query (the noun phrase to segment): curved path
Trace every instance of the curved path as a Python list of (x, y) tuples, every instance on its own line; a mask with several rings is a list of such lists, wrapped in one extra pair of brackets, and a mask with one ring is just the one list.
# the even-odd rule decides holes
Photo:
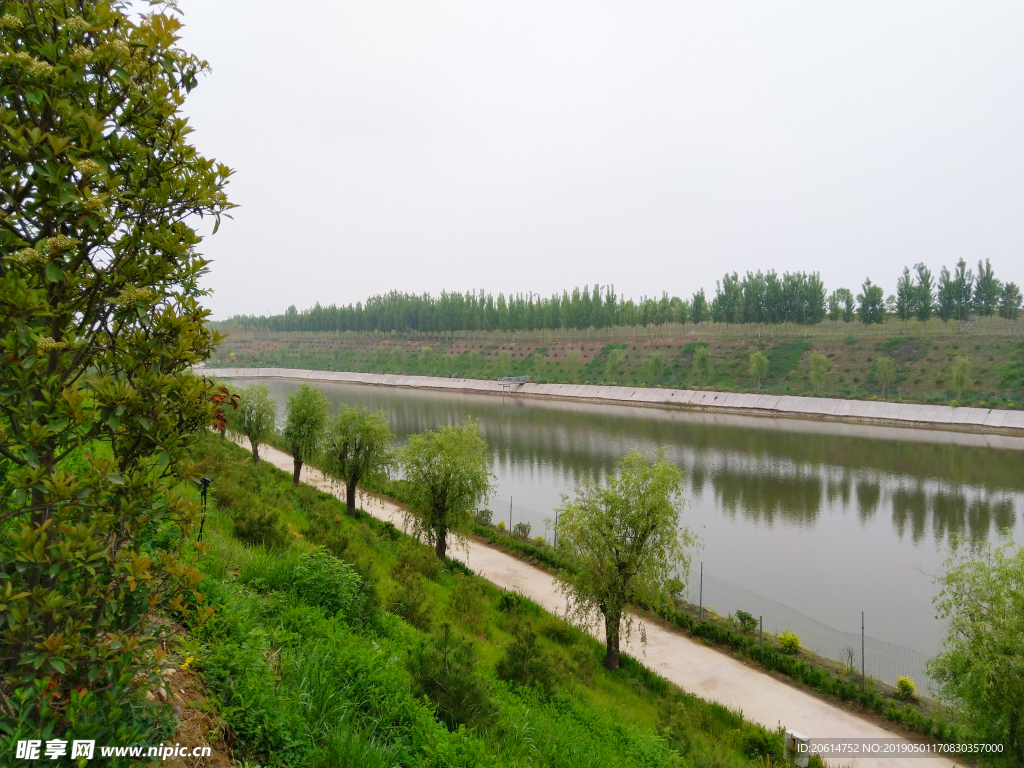
[[(655, 624), (646, 624), (647, 642), (646, 650), (634, 639), (623, 648), (647, 666), (690, 693), (741, 712), (744, 718), (773, 730), (783, 724), (787, 729), (815, 738), (850, 738), (891, 739), (894, 733), (748, 666), (729, 656)], [(449, 555), (462, 560), (475, 571), (499, 587), (520, 592), (553, 613), (565, 613), (565, 601), (551, 575), (503, 552), (475, 541), (469, 541), (466, 547), (452, 546)], [(941, 757), (925, 758), (844, 758), (831, 763), (854, 768), (954, 766), (954, 761)], [(391, 501), (369, 494), (359, 493), (359, 504), (367, 513), (404, 528), (404, 517), (400, 508)], [(344, 500), (344, 486), (329, 480), (318, 470), (304, 466), (300, 480)], [(266, 461), (291, 474), (293, 467), (292, 456), (269, 446), (261, 446), (261, 454)], [(600, 640), (604, 633), (596, 633)]]

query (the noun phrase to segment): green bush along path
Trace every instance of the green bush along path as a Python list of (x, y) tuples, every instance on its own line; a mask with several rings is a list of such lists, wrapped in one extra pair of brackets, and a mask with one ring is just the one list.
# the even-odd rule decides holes
[[(773, 731), (780, 726), (814, 737), (892, 738), (892, 732), (784, 683), (729, 656), (648, 621), (646, 649), (641, 645), (636, 633), (623, 650), (647, 667), (689, 693), (742, 713), (744, 718)], [(452, 546), (452, 555), (496, 586), (522, 595), (554, 614), (565, 615), (566, 601), (551, 575), (520, 560), (472, 539), (465, 550)], [(378, 519), (400, 527), (404, 523), (403, 512), (394, 502), (369, 494), (362, 494), (359, 500), (361, 508)], [(856, 762), (858, 768), (873, 766), (952, 766), (953, 762), (944, 758), (924, 761), (917, 759), (862, 759)], [(302, 482), (343, 499), (344, 488), (326, 478), (318, 470), (305, 466), (302, 471)], [(292, 465), (291, 456), (267, 446), (265, 461), (288, 472)], [(596, 620), (591, 629), (595, 637), (603, 640), (603, 628)]]

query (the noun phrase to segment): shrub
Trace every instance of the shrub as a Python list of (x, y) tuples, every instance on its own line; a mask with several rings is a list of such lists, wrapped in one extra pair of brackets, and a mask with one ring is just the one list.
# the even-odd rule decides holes
[(442, 569), (442, 563), (433, 555), (429, 549), (411, 540), (406, 540), (400, 545), (398, 553), (398, 569), (406, 568), (428, 579), (436, 579)]
[(424, 631), (429, 631), (432, 623), (432, 611), (433, 601), (426, 588), (426, 579), (407, 564), (394, 570), (393, 575), (396, 587), (395, 599), (392, 605), (394, 612), (405, 619), (413, 626)]
[(477, 525), (488, 527), (492, 525), (493, 514), (491, 510), (487, 509), (482, 509), (477, 512), (475, 516), (475, 521)]
[(302, 554), (294, 571), (294, 590), (298, 597), (308, 604), (320, 607), (332, 614), (340, 614), (346, 618), (361, 617), (369, 606), (371, 590), (350, 564), (322, 550), (310, 554)]
[(736, 613), (736, 617), (741, 626), (744, 631), (752, 631), (758, 626), (758, 620), (750, 614), (739, 609)]
[(411, 652), (408, 663), (413, 683), (413, 696), (425, 696), (437, 706), (437, 716), (452, 732), (460, 726), (487, 726), (493, 719), (496, 712), (489, 684), (477, 674), (478, 661), (472, 643), (458, 636), (448, 623), (444, 623), (437, 634), (428, 641), (423, 641)]
[(509, 613), (516, 611), (522, 602), (522, 596), (518, 593), (506, 591), (502, 591), (499, 599), (498, 608), (500, 612)]
[(527, 540), (529, 537), (532, 525), (526, 522), (515, 523), (513, 530), (513, 535), (523, 540)]
[(480, 629), (486, 614), (486, 599), (483, 588), (478, 579), (463, 577), (459, 578), (457, 583), (450, 597), (450, 610), (476, 631)]
[(671, 578), (666, 583), (666, 590), (671, 598), (676, 600), (680, 600), (683, 598), (685, 591), (685, 585), (679, 578)]
[(244, 510), (236, 509), (232, 514), (235, 536), (244, 542), (262, 545), (268, 548), (278, 548), (284, 545), (286, 539), (284, 530), (281, 525), (278, 511), (274, 507), (258, 503)]
[(799, 636), (787, 629), (777, 637), (780, 650), (785, 653), (793, 655), (799, 652), (801, 645)]
[(904, 701), (910, 702), (915, 699), (916, 687), (913, 680), (906, 676), (902, 676), (897, 679), (897, 694), (900, 699)]
[(745, 754), (752, 758), (768, 758), (764, 761), (764, 765), (778, 765), (785, 764), (786, 751), (784, 741), (776, 734), (772, 734), (765, 730), (759, 729), (744, 734), (741, 741), (742, 748)]
[(496, 674), (501, 680), (528, 687), (536, 687), (547, 692), (551, 691), (554, 685), (553, 664), (550, 658), (536, 642), (536, 634), (530, 624), (520, 616), (514, 616), (510, 628), (514, 640), (505, 648), (505, 652), (496, 667)]
[(500, 532), (505, 532), (506, 528), (505, 524), (503, 520), (500, 520), (497, 525), (497, 530)]

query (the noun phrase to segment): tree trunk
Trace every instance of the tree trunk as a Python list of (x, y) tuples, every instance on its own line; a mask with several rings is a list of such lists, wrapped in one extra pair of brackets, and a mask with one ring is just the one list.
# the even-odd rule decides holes
[(437, 556), (439, 560), (444, 561), (446, 556), (446, 537), (447, 531), (446, 527), (441, 526), (438, 531), (437, 540), (435, 550)]
[(302, 460), (296, 455), (293, 459), (294, 468), (293, 473), (293, 487), (299, 487), (300, 475), (303, 464)]
[(606, 616), (605, 620), (606, 628), (606, 649), (605, 667), (609, 670), (617, 670), (619, 666), (620, 617), (616, 616), (613, 618)]
[(259, 452), (259, 444), (251, 441), (253, 459), (255, 464), (260, 461)]
[(355, 516), (356, 512), (356, 483), (352, 482), (346, 482), (346, 496), (347, 514), (350, 516)]

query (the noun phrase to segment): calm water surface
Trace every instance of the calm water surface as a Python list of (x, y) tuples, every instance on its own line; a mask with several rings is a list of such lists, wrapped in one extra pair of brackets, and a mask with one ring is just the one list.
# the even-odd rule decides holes
[[(1004, 528), (1020, 542), (1024, 507), (1024, 441), (1008, 440), (1014, 449), (985, 448), (980, 436), (807, 421), (717, 415), (624, 406), (607, 406), (319, 382), (329, 401), (385, 410), (398, 437), (474, 417), (491, 449), (498, 490), (490, 505), (496, 519), (508, 520), (511, 500), (513, 523), (530, 522), (533, 534), (552, 538), (549, 523), (562, 495), (584, 480), (604, 478), (629, 449), (651, 452), (661, 449), (685, 471), (686, 505), (680, 521), (703, 539), (704, 549), (694, 558), (712, 575), (788, 605), (838, 629), (860, 633), (860, 611), (866, 612), (868, 634), (930, 654), (937, 652), (943, 629), (934, 617), (932, 576), (940, 572), (952, 532), (974, 540), (1001, 541)], [(283, 417), (285, 399), (300, 383), (268, 378)]]

